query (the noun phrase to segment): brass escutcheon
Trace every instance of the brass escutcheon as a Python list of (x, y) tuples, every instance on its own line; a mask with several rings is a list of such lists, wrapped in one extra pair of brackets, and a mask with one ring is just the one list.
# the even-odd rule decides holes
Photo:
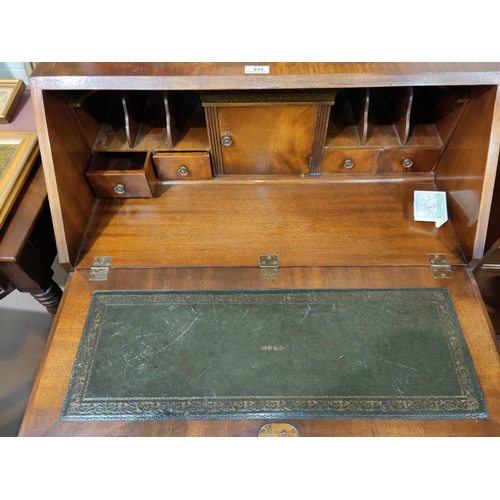
[(299, 437), (300, 435), (297, 429), (292, 425), (288, 423), (283, 423), (272, 423), (266, 424), (259, 429), (258, 437)]

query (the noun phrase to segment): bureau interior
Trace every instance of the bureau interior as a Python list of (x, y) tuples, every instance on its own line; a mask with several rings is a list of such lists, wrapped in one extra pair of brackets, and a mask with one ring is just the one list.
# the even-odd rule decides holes
[[(425, 86), (272, 91), (116, 90), (42, 91), (47, 129), (52, 146), (51, 157), (44, 159), (48, 179), (56, 188), (49, 190), (50, 202), (60, 208), (55, 225), (60, 259), (68, 270), (75, 266), (90, 267), (92, 258), (115, 249), (113, 265), (122, 267), (223, 266), (258, 266), (259, 254), (279, 254), (281, 266), (342, 265), (424, 265), (427, 253), (446, 253), (451, 263), (467, 263), (484, 251), (484, 239), (494, 173), (486, 170), (496, 91), (494, 86), (445, 87)], [(413, 194), (415, 190), (446, 190), (450, 222), (440, 227), (413, 220)], [(94, 186), (91, 176), (98, 177), (99, 190)]]

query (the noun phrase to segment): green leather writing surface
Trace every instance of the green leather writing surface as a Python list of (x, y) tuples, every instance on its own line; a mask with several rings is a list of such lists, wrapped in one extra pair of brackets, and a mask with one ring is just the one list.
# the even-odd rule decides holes
[(100, 291), (94, 293), (69, 385), (61, 420), (273, 418), (486, 418), (487, 414), (481, 390), (447, 289), (438, 289), (402, 289), (230, 291), (171, 291), (129, 292)]

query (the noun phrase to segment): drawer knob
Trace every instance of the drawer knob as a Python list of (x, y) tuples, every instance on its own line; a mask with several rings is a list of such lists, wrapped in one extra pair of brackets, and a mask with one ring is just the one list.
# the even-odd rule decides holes
[(188, 170), (186, 166), (182, 166), (178, 169), (178, 173), (182, 176), (184, 176), (188, 175)]
[(125, 188), (122, 184), (118, 184), (114, 187), (114, 191), (118, 194), (124, 194), (125, 192)]
[(413, 165), (413, 161), (411, 159), (407, 158), (405, 159), (404, 159), (402, 164), (403, 168), (411, 168)]
[(344, 162), (344, 168), (349, 169), (353, 168), (354, 167), (354, 163), (352, 159), (346, 159)]
[(222, 144), (227, 147), (230, 146), (231, 146), (232, 142), (231, 138), (229, 136), (225, 136), (222, 140)]

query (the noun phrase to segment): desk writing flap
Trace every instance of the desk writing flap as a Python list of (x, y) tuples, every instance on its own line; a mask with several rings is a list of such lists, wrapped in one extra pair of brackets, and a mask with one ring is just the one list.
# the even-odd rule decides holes
[[(500, 411), (498, 355), (468, 273), (464, 266), (453, 266), (453, 279), (436, 280), (428, 266), (408, 267), (331, 268), (282, 268), (279, 280), (262, 280), (252, 268), (140, 269), (111, 269), (107, 281), (88, 282), (89, 270), (76, 271), (68, 285), (58, 324), (23, 426), (22, 434), (86, 435), (90, 434), (175, 435), (256, 435), (263, 420), (279, 415), (299, 420), (301, 435), (362, 435), (374, 433), (383, 435), (498, 434)], [(277, 406), (248, 408), (263, 396), (266, 401), (280, 401)], [(328, 411), (315, 411), (312, 401), (330, 399)], [(156, 407), (164, 408), (162, 398), (173, 397), (167, 419)], [(189, 412), (189, 398), (206, 400), (212, 410), (192, 404)], [(423, 404), (420, 412), (409, 411), (408, 401), (417, 399)], [(383, 405), (388, 402), (401, 401), (406, 397), (403, 409)], [(247, 313), (249, 299), (262, 309)], [(347, 413), (333, 412), (334, 404), (342, 404)], [(129, 407), (126, 417), (110, 413)], [(252, 378), (245, 369), (258, 370), (261, 376)], [(151, 364), (148, 355), (158, 357), (159, 364)], [(215, 423), (224, 413), (224, 424), (218, 427)], [(368, 407), (362, 405), (368, 400), (379, 402)], [(70, 420), (88, 417), (88, 423)], [(115, 417), (135, 420), (114, 422)], [(431, 395), (432, 403), (422, 403)]]

